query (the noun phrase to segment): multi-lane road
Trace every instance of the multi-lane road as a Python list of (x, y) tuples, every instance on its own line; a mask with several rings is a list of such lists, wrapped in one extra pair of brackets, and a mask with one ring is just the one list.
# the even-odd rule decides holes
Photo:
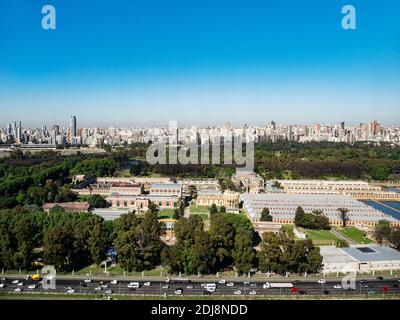
[[(242, 281), (225, 281), (225, 283), (219, 283), (219, 281), (193, 281), (184, 280), (171, 282), (161, 281), (131, 281), (123, 280), (116, 283), (112, 284), (110, 279), (100, 281), (99, 279), (89, 281), (81, 279), (56, 279), (56, 289), (44, 289), (37, 281), (27, 280), (20, 278), (6, 278), (1, 282), (0, 292), (41, 293), (47, 292), (60, 293), (68, 293), (72, 296), (79, 294), (93, 294), (105, 296), (113, 296), (121, 294), (126, 295), (175, 296), (183, 295), (184, 296), (237, 296), (238, 298), (242, 296), (251, 296), (304, 295), (321, 295), (340, 296), (361, 294), (373, 296), (380, 295), (400, 295), (400, 282), (396, 279), (370, 280), (366, 281), (358, 280), (353, 290), (346, 290), (340, 287), (342, 282), (329, 280), (324, 283), (318, 283), (318, 281), (297, 281), (291, 282), (296, 289), (288, 288), (264, 288), (265, 281), (256, 280)], [(216, 288), (214, 292), (208, 292), (204, 286), (205, 283), (216, 283)], [(139, 282), (139, 288), (128, 288), (129, 282)], [(31, 284), (39, 284), (34, 289)]]

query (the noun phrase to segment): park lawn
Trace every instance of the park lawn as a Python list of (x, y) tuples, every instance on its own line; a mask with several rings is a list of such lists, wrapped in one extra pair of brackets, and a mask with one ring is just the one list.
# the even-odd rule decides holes
[(372, 240), (366, 237), (365, 236), (365, 232), (354, 227), (346, 227), (344, 228), (338, 228), (339, 231), (351, 239), (358, 243), (363, 244), (368, 244), (373, 242)]
[(337, 238), (337, 237), (328, 230), (317, 230), (305, 229), (304, 231), (306, 232), (307, 236), (308, 239), (312, 240), (314, 244), (319, 245), (330, 245), (340, 239)]
[(197, 215), (201, 218), (203, 222), (206, 221), (208, 221), (209, 217), (209, 214), (199, 213), (192, 213), (189, 215)]
[[(105, 276), (105, 269), (94, 265), (91, 266), (88, 266), (74, 273), (76, 275), (89, 275), (91, 270), (92, 276)], [(113, 276), (120, 277), (124, 276), (124, 270), (118, 265), (120, 264), (115, 264), (115, 265), (107, 267), (107, 271), (109, 276)], [(157, 267), (151, 270), (144, 271), (144, 276), (160, 276), (162, 271), (164, 276), (168, 273), (167, 270), (161, 267)], [(125, 276), (142, 276), (142, 272), (138, 272), (132, 271), (134, 272), (125, 272)]]
[(158, 218), (173, 218), (174, 213), (174, 209), (163, 209), (161, 210), (160, 210), (158, 214)]

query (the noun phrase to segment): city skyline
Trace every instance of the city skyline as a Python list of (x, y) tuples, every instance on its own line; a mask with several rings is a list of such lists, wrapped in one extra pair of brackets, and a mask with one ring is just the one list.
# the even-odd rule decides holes
[(0, 85), (3, 90), (0, 100), (0, 107), (4, 124), (17, 119), (31, 127), (60, 122), (66, 114), (79, 114), (80, 120), (86, 126), (119, 126), (161, 125), (168, 122), (173, 114), (175, 119), (184, 125), (216, 124), (225, 122), (262, 124), (258, 119), (273, 119), (280, 123), (320, 123), (345, 121), (350, 123), (367, 122), (377, 118), (389, 125), (399, 123), (400, 54), (398, 43), (399, 27), (396, 14), (400, 9), (400, 4), (392, 0), (386, 0), (377, 5), (357, 0), (351, 2), (357, 10), (357, 30), (343, 30), (341, 26), (343, 1), (333, 1), (328, 4), (313, 0), (296, 3), (286, 0), (279, 4), (262, 1), (222, 1), (218, 3), (203, 0), (201, 6), (179, 0), (147, 3), (120, 0), (113, 2), (113, 6), (122, 8), (111, 15), (108, 1), (98, 1), (95, 11), (89, 3), (51, 1), (57, 11), (57, 30), (45, 31), (40, 26), (42, 1), (27, 4), (20, 1), (2, 0), (0, 13), (2, 40), (0, 44)]

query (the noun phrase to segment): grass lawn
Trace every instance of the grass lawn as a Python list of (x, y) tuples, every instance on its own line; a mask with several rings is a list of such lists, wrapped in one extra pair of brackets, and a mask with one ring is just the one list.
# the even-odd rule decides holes
[(209, 216), (208, 214), (200, 213), (192, 213), (189, 215), (196, 215), (200, 216), (203, 221), (204, 223), (204, 221), (208, 221), (209, 217)]
[(163, 209), (159, 211), (158, 216), (160, 218), (172, 218), (174, 214), (174, 209)]
[(354, 227), (347, 227), (343, 228), (338, 228), (339, 231), (356, 242), (362, 244), (366, 244), (374, 242), (370, 239), (365, 237), (365, 232)]
[[(75, 271), (74, 275), (89, 275), (91, 270), (91, 275), (94, 276), (103, 276), (105, 275), (104, 268), (97, 267), (96, 265), (91, 265), (93, 266), (88, 266), (78, 271)], [(124, 271), (117, 263), (116, 265), (108, 267), (107, 270), (109, 276), (124, 276)], [(164, 276), (168, 273), (165, 269), (160, 267), (156, 267), (155, 269), (144, 271), (144, 276), (160, 276), (162, 271)], [(142, 276), (142, 272), (127, 272), (126, 271), (125, 276)]]
[(282, 227), (283, 230), (290, 236), (294, 238), (295, 238), (294, 231), (293, 232), (294, 228), (294, 225), (292, 224), (283, 224)]
[(337, 237), (328, 230), (318, 230), (304, 229), (305, 233), (307, 234), (307, 238), (312, 240), (316, 245), (329, 245), (338, 240), (339, 240)]

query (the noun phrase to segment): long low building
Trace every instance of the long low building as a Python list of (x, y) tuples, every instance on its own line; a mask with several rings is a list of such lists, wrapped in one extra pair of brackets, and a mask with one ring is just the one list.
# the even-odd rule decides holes
[(369, 273), (375, 271), (400, 270), (400, 252), (390, 247), (379, 245), (358, 245), (345, 248), (339, 248), (332, 246), (320, 246), (320, 252), (323, 258), (323, 273), (347, 273), (356, 272), (361, 273), (365, 272)]
[(112, 194), (105, 199), (114, 207), (118, 209), (123, 208), (134, 210), (139, 213), (147, 211), (148, 207), (151, 202), (157, 205), (161, 209), (172, 209), (177, 208), (180, 197), (176, 196), (149, 195), (137, 195), (139, 196), (132, 195), (116, 194)]
[(293, 223), (296, 210), (300, 205), (306, 213), (310, 213), (315, 210), (321, 210), (324, 215), (328, 217), (332, 225), (341, 225), (342, 222), (339, 215), (338, 208), (346, 208), (349, 210), (348, 214), (349, 218), (348, 225), (360, 225), (371, 226), (384, 219), (389, 221), (393, 225), (400, 225), (400, 221), (357, 200), (348, 195), (331, 195), (309, 194), (296, 194), (276, 193), (254, 194), (247, 193), (240, 196), (243, 203), (244, 208), (253, 222), (258, 222), (261, 216), (261, 212), (264, 208), (268, 208), (273, 218), (273, 222), (288, 224)]

